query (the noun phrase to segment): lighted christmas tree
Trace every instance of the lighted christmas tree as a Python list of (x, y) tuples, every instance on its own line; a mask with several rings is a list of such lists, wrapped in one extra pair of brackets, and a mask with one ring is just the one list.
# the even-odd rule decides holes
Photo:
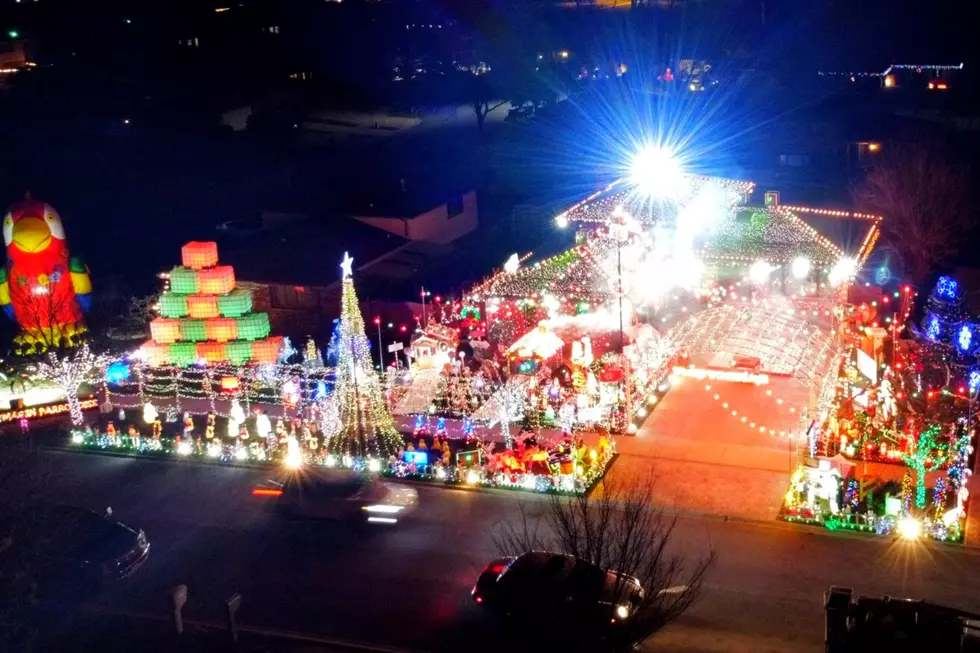
[(338, 406), (340, 429), (335, 433), (327, 433), (327, 447), (331, 452), (352, 456), (375, 456), (386, 457), (395, 453), (403, 443), (384, 402), (380, 379), (374, 371), (363, 319), (351, 276), (352, 259), (346, 254), (341, 265), (343, 272), (342, 310), (339, 324), (338, 357), (334, 395)]
[(966, 317), (965, 302), (958, 282), (947, 276), (941, 276), (927, 300), (920, 332), (928, 341), (953, 345), (964, 351), (975, 349), (972, 331), (969, 326), (963, 331), (964, 321)]

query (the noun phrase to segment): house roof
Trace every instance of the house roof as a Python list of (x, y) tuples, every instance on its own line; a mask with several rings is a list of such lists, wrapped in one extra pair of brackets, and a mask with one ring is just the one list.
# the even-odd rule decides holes
[(252, 228), (219, 234), (219, 251), (221, 262), (235, 266), (237, 278), (248, 281), (302, 285), (328, 286), (341, 279), (339, 266), (345, 251), (354, 258), (354, 270), (408, 243), (405, 239), (347, 217), (327, 214), (280, 214)]
[(436, 174), (430, 171), (426, 173), (395, 173), (388, 177), (375, 178), (352, 184), (345, 192), (343, 204), (346, 211), (353, 215), (365, 217), (383, 217), (412, 218), (474, 190), (476, 183), (465, 174), (446, 174), (444, 170)]

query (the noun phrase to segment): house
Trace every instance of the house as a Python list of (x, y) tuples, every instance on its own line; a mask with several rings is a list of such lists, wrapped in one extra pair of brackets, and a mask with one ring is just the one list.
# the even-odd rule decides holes
[(475, 230), (478, 226), (478, 212), (476, 191), (472, 190), (444, 199), (419, 199), (411, 196), (402, 179), (402, 191), (394, 196), (368, 205), (355, 215), (355, 219), (409, 240), (443, 244), (450, 243)]
[(354, 203), (351, 210), (322, 209), (263, 211), (256, 219), (223, 223), (218, 228), (222, 257), (237, 270), (243, 286), (251, 288), (256, 309), (268, 313), (273, 331), (285, 335), (322, 337), (330, 332), (332, 320), (340, 315), (341, 291), (339, 263), (347, 251), (353, 258), (359, 299), (373, 302), (366, 310), (365, 321), (377, 315), (394, 324), (396, 332), (405, 325), (410, 333), (421, 307), (408, 302), (417, 299), (420, 288), (432, 281), (448, 287), (454, 281), (445, 269), (463, 251), (451, 243), (477, 229), (476, 193), (472, 190), (460, 193), (447, 192), (448, 200), (437, 199), (446, 189), (420, 186), (411, 194), (403, 181), (394, 195), (376, 191), (363, 206), (366, 214), (374, 211), (390, 217), (359, 217)]

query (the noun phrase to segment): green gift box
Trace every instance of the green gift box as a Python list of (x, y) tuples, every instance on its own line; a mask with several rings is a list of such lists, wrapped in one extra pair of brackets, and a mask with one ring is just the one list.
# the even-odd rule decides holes
[(181, 319), (179, 324), (181, 340), (192, 343), (207, 340), (206, 325), (206, 321), (199, 319)]
[(230, 362), (234, 365), (243, 365), (250, 361), (252, 357), (252, 342), (239, 340), (226, 343), (226, 353)]
[(270, 325), (267, 313), (255, 313), (238, 318), (238, 337), (243, 340), (256, 340), (266, 338), (270, 333)]
[(225, 317), (240, 317), (245, 315), (252, 310), (252, 298), (250, 290), (238, 288), (226, 295), (219, 296), (217, 299), (218, 307), (220, 314)]
[(174, 343), (170, 345), (170, 356), (173, 365), (183, 367), (193, 364), (198, 360), (196, 345), (192, 342), (182, 342), (178, 343)]
[(170, 274), (170, 286), (172, 291), (182, 294), (197, 294), (199, 291), (199, 275), (198, 271), (178, 266), (173, 269)]
[(186, 295), (172, 292), (165, 292), (161, 294), (159, 302), (161, 315), (167, 318), (179, 318), (187, 316), (188, 311)]

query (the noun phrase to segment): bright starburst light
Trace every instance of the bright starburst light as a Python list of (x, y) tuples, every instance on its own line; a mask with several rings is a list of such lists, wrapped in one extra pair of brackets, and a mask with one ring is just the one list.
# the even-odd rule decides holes
[(635, 186), (639, 192), (653, 198), (667, 198), (676, 194), (684, 179), (682, 166), (675, 153), (670, 148), (660, 145), (646, 145), (634, 155), (630, 167), (630, 180)]

